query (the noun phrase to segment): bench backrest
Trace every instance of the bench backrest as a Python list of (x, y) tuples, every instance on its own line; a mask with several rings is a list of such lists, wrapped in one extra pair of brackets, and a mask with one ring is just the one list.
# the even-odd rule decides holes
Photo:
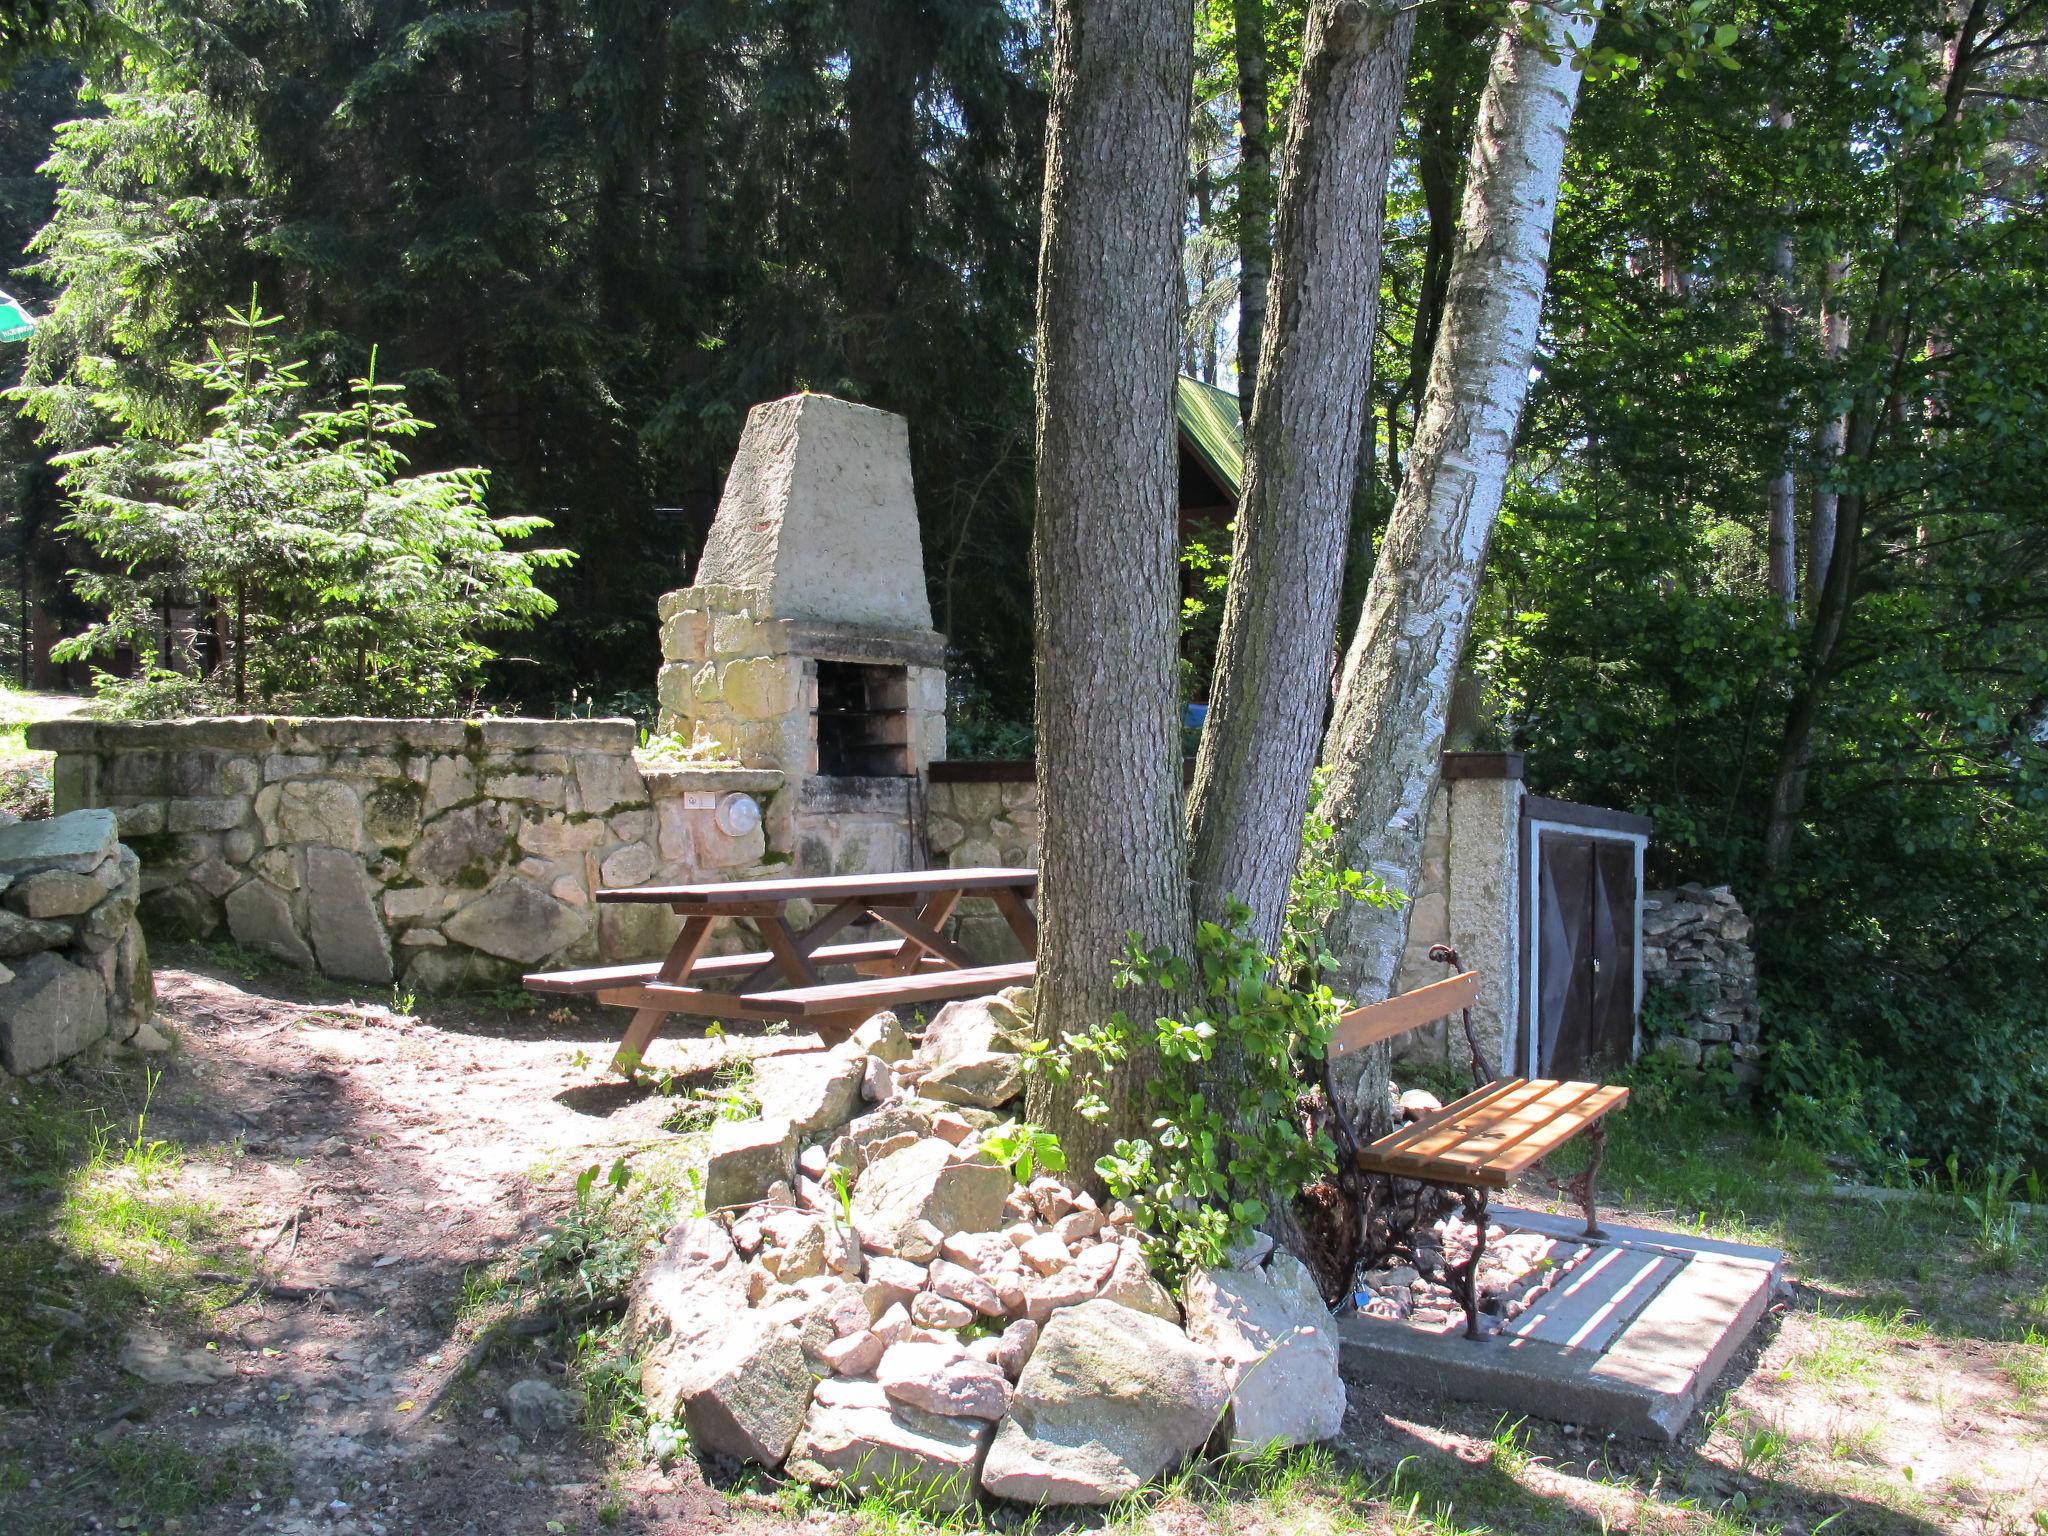
[(1473, 1006), (1479, 995), (1479, 973), (1466, 971), (1452, 977), (1349, 1012), (1341, 1016), (1328, 1044), (1328, 1055), (1332, 1058), (1393, 1038)]

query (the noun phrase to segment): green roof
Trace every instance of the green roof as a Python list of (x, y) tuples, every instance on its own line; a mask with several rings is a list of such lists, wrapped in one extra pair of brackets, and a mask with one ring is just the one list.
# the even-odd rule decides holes
[(1243, 456), (1238, 397), (1234, 394), (1183, 375), (1178, 379), (1177, 406), (1178, 426), (1184, 441), (1233, 499), (1242, 493)]

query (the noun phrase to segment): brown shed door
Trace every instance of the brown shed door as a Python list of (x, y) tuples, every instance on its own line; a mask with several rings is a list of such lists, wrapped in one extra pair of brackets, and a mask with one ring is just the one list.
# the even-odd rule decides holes
[(1546, 830), (1540, 836), (1540, 888), (1538, 895), (1539, 994), (1537, 1001), (1537, 1066), (1540, 1076), (1593, 1079), (1630, 1061), (1634, 1039), (1635, 853), (1630, 842)]

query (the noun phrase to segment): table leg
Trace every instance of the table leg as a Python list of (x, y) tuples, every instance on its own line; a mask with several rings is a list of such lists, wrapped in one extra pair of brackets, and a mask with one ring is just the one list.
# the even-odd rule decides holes
[(760, 920), (760, 926), (786, 982), (793, 987), (815, 986), (817, 977), (804, 949), (784, 916), (778, 915)]
[[(611, 1063), (613, 1070), (630, 1078), (638, 1070), (646, 1050), (659, 1033), (670, 1010), (660, 1005), (643, 1005), (635, 1010), (621, 1044)], [(656, 981), (672, 984), (685, 980), (708, 942), (713, 919), (704, 915), (686, 918), (682, 929), (656, 974)]]
[[(794, 950), (805, 962), (824, 943), (862, 915), (864, 910), (858, 900), (847, 900), (837, 904), (794, 939)], [(774, 959), (745, 976), (737, 985), (736, 992), (741, 995), (766, 988), (780, 977), (787, 977), (789, 972), (779, 949)], [(763, 931), (773, 951), (776, 941), (763, 925)], [(774, 919), (761, 919), (764, 925)], [(790, 931), (784, 922), (783, 933)]]
[(998, 887), (989, 894), (1023, 948), (1026, 957), (1035, 960), (1038, 954), (1038, 939), (1035, 919), (1019, 890), (1012, 887)]
[(879, 909), (870, 909), (871, 915), (906, 936), (895, 957), (881, 974), (906, 975), (920, 970), (925, 952), (951, 961), (954, 966), (964, 969), (973, 963), (964, 952), (941, 936), (940, 931), (958, 904), (961, 894), (957, 891), (940, 891), (927, 900), (913, 920), (897, 921)]

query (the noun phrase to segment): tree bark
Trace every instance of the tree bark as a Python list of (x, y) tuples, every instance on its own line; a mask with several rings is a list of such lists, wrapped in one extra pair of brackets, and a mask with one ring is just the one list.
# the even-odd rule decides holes
[[(1112, 988), (1112, 972), (1129, 932), (1186, 955), (1191, 946), (1183, 829), (1178, 694), (1177, 456), (1174, 417), (1192, 60), (1192, 12), (1171, 0), (1058, 0), (1054, 15), (1051, 101), (1038, 301), (1036, 518), (1033, 542), (1038, 787), (1043, 811), (1036, 1033), (1047, 1041), (1099, 1024), (1118, 1008), (1149, 1021), (1160, 1000)], [(1075, 1173), (1084, 1173), (1117, 1136), (1131, 1133), (1145, 1064), (1135, 1061), (1105, 1086), (1113, 1114), (1097, 1126), (1073, 1113), (1072, 1094), (1040, 1079), (1030, 1089), (1029, 1114), (1061, 1135)]]
[(1237, 203), (1240, 274), (1238, 360), (1238, 377), (1241, 417), (1249, 421), (1261, 360), (1272, 255), (1272, 190), (1269, 109), (1269, 65), (1265, 30), (1266, 0), (1233, 0), (1234, 43), (1238, 82), (1240, 140)]
[[(1780, 463), (1770, 479), (1768, 494), (1769, 583), (1772, 596), (1780, 606), (1785, 624), (1796, 622), (1799, 591), (1796, 484), (1792, 455), (1796, 434), (1793, 421), (1794, 401), (1789, 393), (1779, 397)], [(1781, 210), (1788, 223), (1775, 235), (1772, 250), (1772, 279), (1768, 302), (1768, 331), (1781, 362), (1789, 368), (1796, 344), (1793, 303), (1794, 250), (1789, 208)], [(1771, 115), (1773, 128), (1789, 132), (1794, 122), (1791, 112), (1774, 107)]]
[(922, 61), (909, 36), (922, 22), (887, 0), (853, 0), (848, 13), (849, 57), (847, 79), (847, 189), (850, 218), (847, 264), (848, 296), (851, 308), (847, 357), (857, 380), (870, 392), (878, 392), (899, 306), (904, 266), (914, 244), (914, 206), (922, 164), (917, 137), (916, 98)]
[[(1850, 625), (1857, 596), (1866, 493), (1857, 486), (1836, 497), (1830, 555), (1813, 610), (1800, 678), (1782, 740), (1764, 837), (1763, 874), (1766, 891), (1774, 891), (1790, 862), (1793, 838), (1808, 796), (1815, 744), (1827, 694), (1836, 677), (1839, 645)], [(1903, 400), (1902, 377), (1913, 343), (1911, 304), (1902, 270), (1912, 250), (1943, 216), (1939, 184), (1929, 190), (1926, 203), (1903, 198), (1887, 253), (1878, 270), (1858, 352), (1879, 366), (1846, 416), (1842, 462), (1868, 467), (1888, 426), (1896, 422)], [(1979, 43), (1985, 29), (1990, 0), (1952, 0), (1956, 28), (1945, 46), (1941, 113), (1927, 131), (1932, 156), (1953, 155), (1951, 135), (1961, 116), (1972, 76), (1981, 62)]]
[(1270, 954), (1276, 947), (1329, 693), (1337, 609), (1361, 449), (1368, 432), (1370, 362), (1377, 314), (1385, 185), (1415, 26), (1414, 9), (1392, 0), (1313, 0), (1285, 150), (1272, 295), (1276, 322), (1262, 364), (1246, 441), (1245, 475), (1209, 710), (1198, 758), (1190, 822), (1191, 876), (1196, 916), (1219, 920), (1232, 896), (1251, 908), (1253, 932)]
[[(1819, 601), (1833, 552), (1840, 494), (1831, 483), (1846, 443), (1847, 413), (1832, 410), (1818, 433), (1817, 442), (1821, 463), (1807, 535), (1806, 588), (1809, 606)], [(1823, 356), (1832, 377), (1847, 354), (1850, 337), (1848, 314), (1838, 291), (1847, 271), (1847, 261), (1839, 259), (1829, 262), (1824, 270), (1820, 328)]]
[[(1424, 828), (1436, 784), (1448, 705), (1471, 622), (1484, 558), (1500, 506), (1537, 340), (1566, 137), (1581, 78), (1574, 57), (1590, 41), (1594, 17), (1517, 5), (1494, 52), (1476, 119), (1449, 299), (1406, 470), (1359, 624), (1348, 651), (1324, 756), (1333, 771), (1324, 803), (1337, 826), (1340, 855), (1349, 867), (1370, 869), (1400, 891), (1412, 890), (1419, 876)], [(1390, 993), (1406, 939), (1407, 911), (1354, 904), (1332, 920), (1330, 946), (1340, 958), (1339, 989), (1364, 1002)], [(1384, 1081), (1386, 1054), (1378, 1050), (1347, 1057), (1337, 1086), (1370, 1131), (1390, 1115), (1383, 1091), (1360, 1103), (1360, 1077), (1371, 1071)], [(1524, 31), (1548, 27), (1547, 43)]]

